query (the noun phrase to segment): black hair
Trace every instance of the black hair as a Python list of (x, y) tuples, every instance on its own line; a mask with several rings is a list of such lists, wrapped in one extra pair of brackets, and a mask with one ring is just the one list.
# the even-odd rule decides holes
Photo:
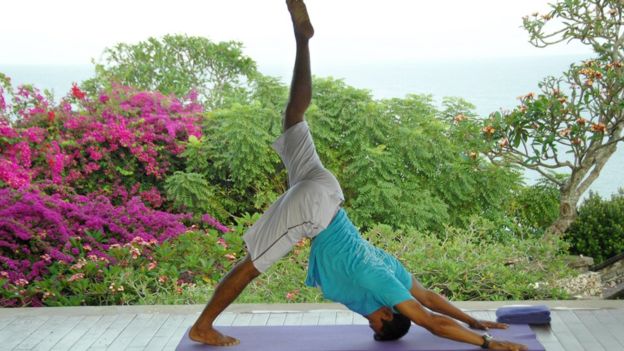
[(382, 319), (382, 328), (380, 333), (375, 333), (373, 338), (377, 341), (387, 341), (396, 340), (402, 337), (407, 333), (411, 326), (411, 322), (409, 318), (399, 313), (393, 313), (393, 320), (386, 320)]

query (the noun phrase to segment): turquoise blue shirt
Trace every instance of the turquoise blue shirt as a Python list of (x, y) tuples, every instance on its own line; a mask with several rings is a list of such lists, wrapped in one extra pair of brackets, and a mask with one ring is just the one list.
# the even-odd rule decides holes
[(392, 308), (397, 304), (413, 298), (409, 291), (412, 284), (412, 277), (398, 260), (384, 251), (375, 247), (361, 237), (356, 227), (351, 223), (344, 209), (340, 209), (328, 227), (316, 236), (312, 242), (309, 263), (306, 285), (319, 287), (327, 299), (344, 304), (351, 310), (362, 315), (366, 316), (384, 306)]

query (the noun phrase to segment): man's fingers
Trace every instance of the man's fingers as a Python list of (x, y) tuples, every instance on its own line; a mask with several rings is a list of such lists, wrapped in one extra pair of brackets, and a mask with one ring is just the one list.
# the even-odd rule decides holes
[(510, 326), (508, 324), (502, 323), (493, 322), (489, 322), (488, 321), (487, 326), (491, 328), (502, 329), (506, 329)]

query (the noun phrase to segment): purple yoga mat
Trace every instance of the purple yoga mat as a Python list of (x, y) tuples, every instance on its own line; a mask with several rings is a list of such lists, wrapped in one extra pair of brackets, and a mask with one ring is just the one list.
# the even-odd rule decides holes
[[(373, 340), (371, 329), (365, 325), (334, 325), (332, 326), (263, 326), (221, 327), (217, 328), (223, 333), (240, 339), (241, 343), (235, 346), (225, 348), (221, 347), (212, 347), (194, 342), (188, 338), (188, 329), (175, 350), (180, 351), (205, 350), (236, 351), (448, 351), (483, 350), (478, 346), (461, 343), (435, 336), (423, 328), (413, 325), (407, 335), (397, 341), (385, 342), (378, 342)], [(536, 338), (535, 334), (528, 325), (511, 325), (507, 330), (489, 330), (495, 338), (526, 344), (530, 351), (545, 351), (543, 347)]]

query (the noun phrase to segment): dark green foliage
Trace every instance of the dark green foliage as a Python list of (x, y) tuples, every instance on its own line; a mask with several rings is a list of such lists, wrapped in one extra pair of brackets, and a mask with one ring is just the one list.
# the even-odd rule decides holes
[(610, 200), (602, 199), (599, 195), (592, 193), (583, 203), (579, 210), (578, 216), (566, 233), (565, 238), (571, 245), (571, 252), (592, 257), (595, 259), (595, 263), (599, 263), (617, 254), (624, 252), (624, 190), (620, 189), (618, 194), (612, 196)]
[(180, 212), (184, 212), (189, 211), (197, 215), (208, 213), (216, 214), (218, 218), (223, 219), (226, 217), (226, 212), (220, 204), (215, 195), (215, 189), (206, 180), (201, 174), (176, 171), (174, 174), (166, 179), (164, 187), (168, 198)]
[(536, 234), (543, 234), (543, 230), (545, 230), (558, 218), (559, 212), (559, 201), (560, 193), (559, 189), (550, 182), (542, 178), (538, 183), (532, 186), (520, 188), (509, 207), (509, 211), (513, 217), (517, 218), (518, 222), (525, 226), (537, 229)]

